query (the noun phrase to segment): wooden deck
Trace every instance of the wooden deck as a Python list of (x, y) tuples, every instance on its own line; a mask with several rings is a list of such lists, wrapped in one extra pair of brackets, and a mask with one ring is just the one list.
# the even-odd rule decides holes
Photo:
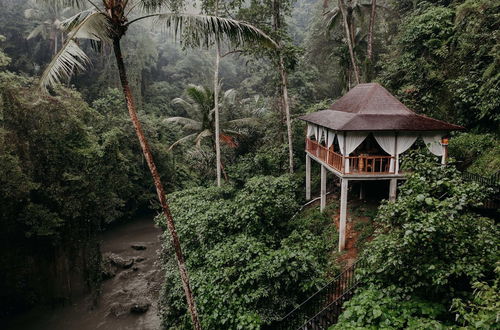
[(312, 156), (340, 174), (342, 175), (370, 177), (373, 176), (399, 176), (401, 173), (396, 174), (394, 169), (390, 169), (391, 158), (392, 159), (396, 158), (392, 156), (362, 155), (358, 156), (344, 156), (320, 144), (316, 141), (306, 138), (306, 151)]

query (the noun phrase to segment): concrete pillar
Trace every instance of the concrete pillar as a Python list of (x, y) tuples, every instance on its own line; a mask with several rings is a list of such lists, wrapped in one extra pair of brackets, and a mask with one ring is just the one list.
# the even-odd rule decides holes
[(390, 202), (394, 202), (396, 199), (397, 183), (397, 179), (390, 179), (389, 196), (389, 200)]
[(365, 193), (364, 186), (363, 182), (360, 182), (360, 186), (359, 197), (360, 200), (364, 200), (365, 196)]
[(347, 208), (348, 179), (341, 179), (340, 213), (339, 226), (339, 251), (343, 251), (345, 247), (346, 233)]
[(311, 198), (311, 159), (309, 155), (307, 153), (306, 156), (306, 200), (310, 200)]
[(320, 195), (321, 199), (320, 204), (320, 210), (322, 213), (325, 209), (326, 205), (326, 186), (327, 170), (325, 166), (323, 165), (321, 165), (321, 182)]

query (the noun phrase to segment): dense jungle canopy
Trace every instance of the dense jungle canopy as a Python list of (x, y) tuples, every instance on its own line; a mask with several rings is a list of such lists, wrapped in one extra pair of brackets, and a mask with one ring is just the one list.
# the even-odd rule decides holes
[[(332, 279), (342, 268), (337, 250), (337, 230), (332, 220), (338, 212), (338, 202), (330, 201), (325, 214), (316, 207), (304, 208), (304, 124), (298, 116), (325, 108), (360, 82), (378, 82), (415, 112), (465, 127), (464, 131), (450, 134), (450, 165), (444, 167), (419, 143), (402, 160), (412, 173), (400, 187), (398, 200), (371, 211), (360, 206), (349, 212), (367, 215), (371, 221), (360, 228), (359, 255), (368, 261), (363, 270), (366, 285), (351, 299), (335, 328), (493, 329), (500, 319), (499, 282), (499, 221), (476, 211), (495, 190), (462, 179), (463, 171), (489, 178), (499, 173), (500, 161), (500, 3), (495, 0), (223, 0), (177, 1), (129, 0), (125, 25), (141, 15), (165, 11), (173, 14), (142, 19), (120, 31), (121, 49), (131, 94), (125, 98), (116, 53), (116, 35), (98, 35), (99, 22), (76, 35), (76, 28), (94, 15), (92, 1), (0, 0), (0, 269), (0, 321), (38, 305), (67, 303), (72, 296), (90, 291), (97, 295), (103, 279), (98, 234), (140, 213), (155, 211), (157, 224), (163, 229), (161, 261), (164, 277), (158, 309), (165, 329), (190, 329), (192, 319), (178, 269), (177, 250), (157, 196), (158, 187), (128, 114), (132, 98), (165, 191), (182, 249), (203, 329), (256, 329), (276, 321)], [(220, 16), (228, 21), (199, 23), (197, 14)], [(230, 22), (245, 22), (238, 33), (232, 31)], [(314, 171), (313, 188), (319, 190), (319, 171)], [(96, 7), (103, 8), (112, 0), (96, 1)], [(60, 70), (47, 78), (47, 67)], [(54, 63), (61, 53), (69, 56)], [(172, 18), (186, 12), (182, 19)]]

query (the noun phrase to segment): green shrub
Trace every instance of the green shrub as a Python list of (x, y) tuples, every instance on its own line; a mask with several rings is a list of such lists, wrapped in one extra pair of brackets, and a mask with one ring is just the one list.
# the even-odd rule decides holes
[[(298, 186), (293, 177), (288, 175), (280, 177), (260, 176), (250, 178), (242, 189), (238, 190), (230, 187), (214, 188), (196, 188), (172, 194), (169, 198), (186, 259), (197, 304), (204, 329), (257, 329), (262, 325), (282, 316), (326, 282), (330, 264), (330, 251), (336, 248), (335, 241), (325, 237), (336, 237), (331, 221), (322, 231), (322, 226), (328, 223), (328, 218), (314, 213), (306, 217), (298, 216), (290, 220), (299, 208)], [(190, 322), (169, 236), (167, 231), (164, 237), (164, 259), (165, 279), (160, 302), (161, 315), (166, 328), (189, 327)], [(157, 222), (163, 223), (161, 216)]]
[(345, 311), (340, 315), (338, 323), (331, 327), (330, 330), (359, 329), (446, 329), (445, 326), (436, 320), (441, 315), (445, 313), (446, 309), (443, 305), (426, 301), (416, 298), (405, 299), (388, 293), (381, 289), (376, 287), (367, 287), (359, 290), (353, 298), (345, 304)]

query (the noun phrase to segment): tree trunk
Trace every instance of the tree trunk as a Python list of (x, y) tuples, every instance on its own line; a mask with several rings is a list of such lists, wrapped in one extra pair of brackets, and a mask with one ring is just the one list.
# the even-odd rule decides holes
[(345, 34), (348, 46), (351, 62), (352, 68), (353, 66), (354, 77), (357, 84), (361, 83), (360, 82), (359, 69), (356, 63), (353, 47), (353, 41), (351, 38), (350, 28), (347, 19), (347, 12), (344, 1), (342, 0), (338, 0), (338, 5), (342, 15), (344, 28), (345, 30)]
[(168, 229), (171, 235), (172, 244), (174, 248), (176, 256), (181, 279), (192, 320), (194, 329), (201, 330), (201, 326), (198, 315), (195, 302), (189, 282), (189, 278), (181, 248), (180, 241), (176, 231), (172, 215), (166, 200), (166, 195), (157, 169), (147, 141), (144, 135), (141, 124), (137, 116), (132, 93), (128, 81), (120, 45), (120, 38), (118, 37), (113, 39), (113, 45), (119, 73), (120, 80), (122, 85), (128, 111), (145, 158), (151, 173), (163, 213), (166, 219)]
[(284, 61), (282, 53), (280, 51), (279, 66), (282, 84), (282, 89), (283, 105), (286, 117), (287, 132), (288, 138), (289, 160), (289, 169), (290, 173), (294, 173), (293, 149), (293, 140), (292, 133), (291, 118), (289, 106), (288, 94), (288, 90), (287, 73), (284, 65)]
[(373, 74), (373, 42), (374, 30), (376, 11), (376, 0), (372, 0), (371, 7), (371, 11), (369, 25), (368, 33), (367, 56), (365, 68), (365, 72), (366, 82), (371, 82)]
[[(293, 148), (292, 130), (291, 123), (291, 118), (289, 106), (287, 74), (284, 63), (281, 40), (280, 39), (279, 44), (280, 48), (278, 52), (279, 60), (278, 65), (280, 74), (281, 82), (282, 108), (285, 113), (286, 120), (288, 141), (289, 157), (289, 169), (290, 173), (294, 173)], [(273, 0), (272, 7), (273, 11), (272, 16), (273, 14), (273, 30), (277, 35), (281, 27), (281, 8), (280, 0)]]
[[(220, 187), (221, 185), (221, 159), (220, 136), (220, 131), (219, 108), (219, 77), (220, 55), (220, 44), (218, 39), (216, 42), (216, 50), (214, 74), (214, 101), (215, 123), (215, 136), (216, 166), (217, 186)], [(218, 0), (215, 5), (215, 16), (219, 15), (218, 14)]]

